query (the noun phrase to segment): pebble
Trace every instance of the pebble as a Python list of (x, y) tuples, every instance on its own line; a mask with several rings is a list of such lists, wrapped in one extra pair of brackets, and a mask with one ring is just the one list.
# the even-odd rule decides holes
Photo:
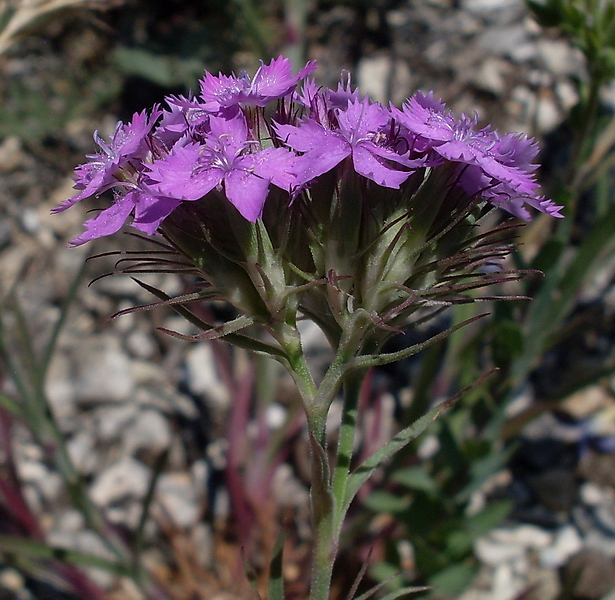
[(194, 485), (190, 474), (176, 472), (162, 474), (157, 482), (156, 493), (157, 500), (163, 510), (163, 514), (170, 519), (175, 527), (187, 529), (196, 525), (202, 515), (203, 498)]
[(128, 498), (139, 500), (143, 498), (147, 490), (151, 476), (150, 469), (141, 462), (129, 456), (121, 458), (115, 463), (98, 475), (91, 486), (90, 491), (92, 500), (98, 505), (103, 507), (120, 500)]
[(558, 568), (564, 565), (570, 557), (577, 553), (583, 546), (583, 541), (577, 529), (571, 525), (565, 525), (556, 532), (553, 542), (550, 546), (542, 549), (539, 554), (539, 559), (542, 566), (554, 569)]
[(171, 445), (171, 432), (168, 420), (162, 414), (156, 410), (150, 409), (143, 409), (138, 411), (136, 415), (128, 425), (128, 430), (129, 434), (123, 436), (123, 453), (130, 455), (134, 455), (138, 450), (145, 450), (156, 456)]
[(186, 357), (186, 363), (188, 375), (188, 387), (193, 394), (200, 395), (206, 395), (208, 399), (219, 409), (223, 409), (228, 408), (230, 401), (230, 395), (228, 389), (218, 374), (216, 367), (214, 355), (210, 344), (206, 342), (202, 342), (195, 345), (188, 350)]
[(521, 558), (525, 556), (525, 548), (519, 544), (504, 544), (496, 540), (491, 536), (487, 536), (479, 539), (475, 544), (474, 551), (478, 559), (483, 563), (492, 566), (497, 566), (517, 558)]
[(130, 397), (134, 388), (134, 382), (131, 371), (131, 361), (116, 337), (108, 334), (98, 335), (81, 341), (72, 356), (76, 371), (73, 381), (74, 398), (77, 402), (89, 404), (101, 402), (118, 402)]
[(596, 550), (584, 549), (577, 553), (566, 566), (563, 571), (564, 587), (569, 589), (572, 593), (574, 598), (581, 598), (585, 600), (599, 600), (615, 587), (615, 561)]
[(93, 473), (96, 469), (100, 467), (99, 460), (99, 456), (96, 450), (96, 441), (94, 433), (89, 428), (85, 427), (75, 433), (67, 442), (67, 450), (72, 461), (76, 469), (83, 475), (88, 475)]

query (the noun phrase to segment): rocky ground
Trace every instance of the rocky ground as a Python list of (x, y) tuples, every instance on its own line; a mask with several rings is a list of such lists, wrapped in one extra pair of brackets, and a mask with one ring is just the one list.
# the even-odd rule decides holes
[[(166, 455), (145, 533), (146, 560), (161, 587), (181, 598), (220, 600), (239, 597), (246, 592), (234, 579), (236, 540), (227, 527), (230, 499), (223, 475), (228, 461), (243, 460), (241, 444), (226, 441), (231, 419), (252, 418), (243, 428), (253, 442), (262, 423), (275, 433), (292, 413), (292, 390), (281, 379), (274, 399), (262, 416), (231, 409), (242, 397), (241, 383), (254, 369), (242, 354), (228, 354), (221, 345), (180, 341), (157, 331), (156, 326), (189, 333), (183, 321), (168, 310), (134, 313), (107, 322), (116, 311), (151, 301), (151, 296), (127, 277), (102, 278), (88, 288), (87, 283), (113, 268), (113, 257), (89, 261), (54, 356), (46, 388), (72, 460), (85, 481), (93, 502), (119, 531), (135, 531), (142, 503), (162, 454)], [(535, 25), (521, 0), (421, 0), (417, 2), (376, 2), (369, 8), (325, 3), (312, 17), (307, 31), (309, 57), (319, 59), (321, 83), (334, 85), (342, 68), (350, 70), (361, 89), (380, 101), (400, 102), (417, 89), (432, 90), (457, 111), (477, 112), (482, 123), (542, 136), (558, 126), (576, 100), (572, 79), (582, 73), (582, 56), (562, 38)], [(566, 424), (547, 413), (526, 427), (516, 461), (499, 474), (499, 484), (508, 488), (517, 507), (511, 519), (475, 544), (481, 573), (461, 600), (570, 599), (615, 599), (615, 454), (591, 446), (587, 439), (609, 440), (615, 388), (615, 380), (588, 389), (567, 401), (565, 412), (589, 426)], [(92, 149), (91, 130), (113, 131), (116, 115), (109, 108), (90, 119), (73, 119), (63, 130), (34, 143), (23, 133), (0, 138), (0, 286), (3, 299), (13, 290), (27, 318), (36, 346), (43, 345), (60, 313), (60, 305), (87, 256), (116, 249), (118, 239), (70, 250), (66, 242), (80, 232), (86, 207), (78, 206), (60, 216), (50, 216), (50, 210), (72, 194), (71, 169)], [(20, 423), (12, 423), (11, 444), (26, 500), (50, 543), (104, 556), (110, 553), (72, 504), (47, 452)], [(246, 466), (244, 492), (279, 510), (295, 523), (296, 544), (286, 577), (300, 589), (307, 541), (307, 494), (302, 427), (291, 418), (287, 459), (269, 472)], [(53, 28), (34, 40), (26, 40), (1, 59), (3, 97), (8, 101), (11, 81), (66, 69), (67, 47), (44, 48), (39, 42), (54, 35)], [(59, 598), (59, 592), (42, 592), (11, 559), (0, 573), (0, 598)], [(100, 570), (87, 571), (95, 583), (119, 599), (140, 597), (128, 583)], [(96, 26), (69, 42), (73, 58), (78, 49), (90, 61), (101, 39)], [(146, 277), (147, 282), (173, 294), (183, 290), (182, 280), (171, 274)], [(326, 360), (326, 352), (317, 333), (305, 331), (315, 360)], [(609, 289), (610, 277), (607, 273), (588, 294), (602, 297)], [(4, 392), (16, 392), (5, 364)], [(530, 388), (519, 405), (531, 404), (534, 392)], [(615, 87), (604, 97), (615, 109)], [(2, 513), (0, 531), (13, 532)], [(14, 325), (13, 313), (5, 309), (8, 330)], [(268, 497), (254, 489), (266, 481)], [(142, 243), (127, 237), (122, 248)], [(267, 508), (263, 508), (259, 523), (267, 523)], [(257, 542), (270, 544), (271, 531)]]

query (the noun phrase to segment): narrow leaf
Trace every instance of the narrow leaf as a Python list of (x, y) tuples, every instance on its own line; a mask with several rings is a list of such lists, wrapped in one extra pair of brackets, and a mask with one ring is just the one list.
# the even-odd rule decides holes
[(26, 420), (26, 415), (22, 406), (17, 402), (5, 394), (0, 392), (0, 406), (17, 418), (24, 421)]
[(158, 481), (168, 461), (169, 453), (169, 449), (165, 449), (157, 458), (155, 462), (146, 495), (142, 503), (139, 522), (134, 537), (133, 562), (133, 568), (136, 574), (139, 572), (141, 561), (141, 556), (145, 540), (145, 526), (146, 526)]
[(343, 511), (345, 511), (360, 488), (369, 478), (374, 470), (426, 430), (429, 425), (443, 412), (452, 405), (467, 392), (479, 385), (496, 370), (495, 369), (488, 372), (447, 400), (434, 407), (422, 417), (409, 426), (398, 433), (393, 439), (378, 450), (363, 462), (349, 477), (343, 504)]
[(434, 588), (431, 586), (416, 586), (414, 587), (406, 587), (395, 590), (384, 596), (381, 600), (395, 600), (403, 596), (419, 593), (432, 590)]
[(312, 454), (312, 464), (313, 470), (312, 475), (312, 499), (314, 516), (317, 526), (321, 520), (331, 513), (333, 506), (333, 500), (331, 492), (331, 484), (329, 463), (326, 451), (321, 446), (313, 435), (310, 435), (310, 450)]
[(89, 554), (69, 549), (49, 545), (42, 542), (10, 536), (0, 535), (0, 552), (18, 555), (33, 559), (48, 560), (56, 560), (67, 563), (84, 566), (96, 567), (112, 573), (124, 576), (131, 575), (124, 566), (109, 560)]
[(270, 568), (267, 600), (284, 600), (283, 562), (283, 551), (285, 536), (282, 530), (278, 536), (273, 552), (273, 555)]
[(433, 408), (414, 423), (401, 431), (390, 441), (378, 450), (362, 463), (349, 477), (343, 504), (344, 508), (347, 508), (360, 488), (369, 478), (372, 474), (374, 470), (426, 430), (429, 425), (445, 410), (451, 406), (452, 402), (450, 400), (442, 403)]

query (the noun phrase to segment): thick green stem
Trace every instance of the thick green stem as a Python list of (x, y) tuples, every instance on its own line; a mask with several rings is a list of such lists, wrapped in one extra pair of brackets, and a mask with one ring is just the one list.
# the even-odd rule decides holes
[[(365, 371), (359, 371), (347, 376), (343, 382), (344, 400), (341, 424), (337, 450), (337, 462), (334, 470), (331, 487), (326, 492), (330, 499), (329, 502), (319, 503), (320, 508), (326, 507), (326, 513), (317, 515), (319, 520), (315, 522), (315, 546), (310, 595), (310, 600), (328, 600), (334, 563), (339, 547), (339, 541), (346, 508), (344, 501), (352, 456), (356, 431), (359, 396)], [(320, 491), (312, 486), (312, 503), (315, 507), (314, 494)]]

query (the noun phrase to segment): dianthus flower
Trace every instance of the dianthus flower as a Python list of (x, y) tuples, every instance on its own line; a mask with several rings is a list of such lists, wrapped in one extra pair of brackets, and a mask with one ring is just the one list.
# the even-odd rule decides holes
[(424, 161), (410, 161), (407, 156), (400, 155), (387, 145), (387, 128), (391, 122), (390, 113), (379, 104), (371, 104), (367, 98), (361, 101), (348, 98), (348, 108), (336, 111), (337, 127), (328, 127), (309, 118), (298, 126), (280, 125), (276, 126), (276, 134), (291, 148), (303, 154), (301, 164), (302, 168), (297, 177), (299, 183), (304, 184), (329, 171), (350, 155), (356, 172), (382, 186), (397, 189), (410, 175), (412, 171), (400, 168), (400, 165), (415, 168), (422, 165)]
[(475, 129), (477, 119), (463, 115), (457, 120), (442, 102), (435, 100), (432, 93), (426, 96), (419, 92), (409, 99), (401, 109), (391, 108), (394, 118), (414, 136), (418, 136), (434, 152), (448, 161), (479, 168), (464, 169), (461, 174), (460, 183), (468, 193), (478, 193), (484, 190), (485, 196), (494, 204), (524, 218), (530, 218), (523, 205), (526, 201), (541, 211), (557, 217), (561, 217), (558, 206), (549, 201), (536, 202), (535, 192), (538, 187), (532, 172), (537, 167), (530, 162), (537, 155), (537, 147), (533, 140), (521, 135), (509, 135), (501, 138), (489, 128)]
[[(100, 150), (76, 170), (76, 194), (54, 210), (58, 213), (84, 199), (113, 189), (113, 204), (86, 222), (86, 231), (71, 243), (78, 244), (117, 232), (130, 217), (135, 228), (152, 236), (181, 203), (206, 200), (211, 193), (221, 194), (249, 223), (260, 219), (274, 187), (286, 193), (286, 208), (290, 208), (302, 194), (306, 197), (295, 205), (303, 209), (317, 198), (307, 192), (324, 175), (338, 170), (347, 179), (353, 175), (392, 190), (418, 184), (430, 167), (449, 169), (448, 189), (459, 188), (470, 197), (481, 198), (526, 220), (530, 216), (526, 205), (558, 217), (560, 208), (538, 194), (534, 173), (537, 145), (524, 136), (509, 134), (501, 137), (488, 128), (476, 130), (476, 119), (456, 118), (432, 95), (416, 94), (400, 110), (359, 98), (359, 91), (351, 88), (348, 75), (335, 90), (318, 88), (313, 80), (302, 81), (317, 67), (310, 61), (294, 76), (290, 60), (281, 57), (259, 67), (254, 77), (204, 74), (200, 97), (167, 97), (167, 108), (137, 113), (129, 124), (119, 123), (109, 142), (94, 134)], [(265, 112), (264, 106), (277, 102), (277, 110)], [(450, 168), (457, 168), (457, 175), (450, 178)]]
[(248, 221), (254, 221), (261, 216), (270, 183), (289, 191), (295, 179), (291, 172), (297, 159), (288, 149), (270, 147), (253, 151), (253, 147), (260, 147), (259, 142), (248, 139), (248, 127), (243, 113), (236, 113), (231, 119), (212, 115), (209, 119), (209, 129), (202, 144), (189, 142), (185, 145), (177, 144), (169, 155), (149, 166), (149, 176), (153, 182), (152, 187), (163, 195), (181, 200), (193, 201), (203, 197), (215, 188), (224, 189), (227, 198)]
[(238, 78), (236, 75), (226, 76), (220, 73), (217, 77), (207, 72), (200, 83), (201, 96), (208, 110), (215, 112), (221, 109), (243, 103), (263, 107), (271, 101), (279, 99), (294, 91), (296, 84), (317, 68), (314, 60), (310, 62), (294, 76), (292, 72), (292, 61), (282, 56), (272, 60), (267, 66), (263, 62), (252, 79), (243, 71)]
[(128, 125), (119, 121), (109, 142), (105, 142), (96, 130), (94, 134), (94, 139), (102, 152), (88, 155), (89, 162), (77, 167), (74, 187), (79, 192), (52, 211), (62, 212), (77, 202), (93, 195), (97, 195), (115, 185), (135, 186), (137, 182), (134, 173), (139, 170), (139, 165), (149, 151), (146, 140), (149, 133), (161, 113), (155, 106), (148, 118), (146, 111), (134, 114), (132, 121)]
[[(270, 356), (285, 367), (296, 384), (309, 431), (312, 482), (311, 493), (315, 540), (310, 600), (327, 600), (343, 518), (362, 484), (377, 467), (425, 429), (444, 404), (400, 432), (353, 471), (354, 430), (363, 376), (373, 367), (405, 359), (482, 316), (473, 317), (406, 349), (390, 352), (383, 349), (391, 336), (426, 323), (448, 305), (499, 298), (479, 292), (483, 287), (520, 280), (527, 273), (495, 268), (510, 253), (517, 223), (494, 225), (483, 217), (500, 206), (522, 218), (529, 218), (528, 206), (558, 217), (560, 208), (537, 194), (534, 159), (538, 148), (529, 138), (476, 128), (476, 119), (454, 117), (434, 96), (415, 95), (400, 110), (361, 98), (348, 77), (336, 90), (321, 89), (311, 79), (299, 87), (316, 66), (311, 61), (294, 76), (290, 60), (281, 57), (261, 66), (254, 77), (204, 74), (198, 96), (167, 98), (167, 108), (136, 114), (129, 125), (119, 124), (109, 143), (96, 136), (100, 151), (76, 171), (76, 194), (56, 210), (61, 211), (82, 200), (112, 190), (112, 204), (86, 223), (86, 231), (71, 243), (75, 245), (117, 232), (128, 219), (141, 232), (158, 237), (155, 251), (123, 253), (118, 268), (131, 273), (179, 272), (197, 284), (190, 292), (173, 298), (142, 281), (141, 285), (189, 320), (201, 333), (191, 336), (169, 333), (194, 340), (224, 337), (236, 346)], [(324, 333), (335, 355), (319, 383), (311, 375), (298, 326), (299, 319), (311, 319)], [(331, 404), (343, 387), (344, 397), (336, 463), (331, 463), (327, 427)], [(206, 311), (194, 311), (197, 301), (221, 301), (233, 306), (232, 316), (207, 323)]]

